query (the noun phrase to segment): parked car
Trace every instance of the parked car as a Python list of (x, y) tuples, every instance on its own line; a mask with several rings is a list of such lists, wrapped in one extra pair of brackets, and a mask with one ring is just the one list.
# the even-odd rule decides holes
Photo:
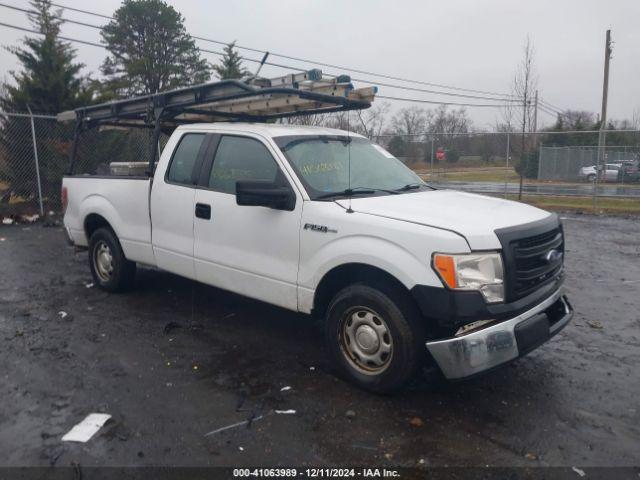
[(623, 162), (618, 172), (618, 176), (617, 180), (620, 182), (640, 182), (640, 161), (636, 160), (632, 160), (634, 161)]
[[(620, 163), (610, 163), (606, 164), (605, 181), (614, 181), (614, 182), (618, 180), (618, 173), (622, 164)], [(578, 176), (582, 179), (590, 182), (594, 182), (596, 178), (596, 165), (582, 167), (579, 171)]]
[[(362, 136), (340, 130), (271, 124), (218, 123), (185, 125), (176, 128), (163, 151), (153, 176), (64, 176), (62, 191), (65, 229), (73, 245), (88, 248), (89, 265), (96, 285), (109, 292), (125, 290), (133, 286), (137, 264), (151, 265), (197, 281), (322, 319), (327, 351), (342, 374), (360, 386), (378, 392), (390, 392), (407, 383), (426, 362), (439, 368), (448, 379), (464, 379), (503, 365), (533, 350), (564, 328), (574, 313), (563, 292), (564, 234), (558, 216), (525, 204), (479, 195), (432, 188), (386, 150)], [(137, 170), (116, 164), (120, 172)]]

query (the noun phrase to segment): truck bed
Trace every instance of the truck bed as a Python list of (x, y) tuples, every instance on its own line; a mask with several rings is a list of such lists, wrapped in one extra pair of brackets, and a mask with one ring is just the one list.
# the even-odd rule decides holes
[[(130, 260), (151, 265), (155, 265), (151, 241), (151, 225), (149, 207), (149, 199), (151, 180), (145, 176), (64, 176), (62, 185), (67, 191), (68, 204), (65, 220), (68, 233), (75, 245), (88, 246), (88, 240), (86, 236), (84, 220), (88, 212), (103, 217), (112, 227), (120, 241), (125, 255)], [(92, 221), (90, 216), (87, 221)]]

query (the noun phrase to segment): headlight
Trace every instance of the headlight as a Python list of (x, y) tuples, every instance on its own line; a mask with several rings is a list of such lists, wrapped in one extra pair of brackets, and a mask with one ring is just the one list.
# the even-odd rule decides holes
[(435, 254), (433, 258), (433, 267), (443, 281), (449, 288), (457, 290), (476, 290), (481, 292), (488, 303), (504, 302), (504, 273), (501, 256), (498, 252), (484, 253), (461, 254), (455, 255)]

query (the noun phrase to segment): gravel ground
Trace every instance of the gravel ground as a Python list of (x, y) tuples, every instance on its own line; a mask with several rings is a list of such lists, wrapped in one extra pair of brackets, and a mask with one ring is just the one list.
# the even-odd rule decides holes
[[(0, 226), (0, 465), (191, 465), (367, 465), (630, 466), (640, 464), (640, 312), (640, 222), (636, 219), (573, 216), (564, 219), (567, 238), (567, 292), (577, 312), (573, 322), (552, 341), (509, 366), (473, 381), (453, 384), (425, 378), (398, 395), (387, 397), (368, 394), (335, 377), (322, 353), (319, 328), (306, 317), (153, 270), (141, 270), (134, 292), (114, 296), (93, 288), (85, 254), (66, 245), (62, 229), (30, 225)], [(90, 412), (107, 412), (114, 417), (87, 444), (61, 443), (63, 434)], [(208, 432), (249, 419), (252, 423), (206, 436)], [(275, 414), (274, 410), (296, 410), (293, 415)]]

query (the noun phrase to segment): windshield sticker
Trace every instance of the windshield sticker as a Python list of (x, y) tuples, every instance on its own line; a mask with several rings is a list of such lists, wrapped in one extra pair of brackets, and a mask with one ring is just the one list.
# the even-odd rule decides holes
[(309, 174), (322, 173), (341, 170), (343, 166), (336, 162), (331, 163), (325, 162), (314, 164), (309, 164), (303, 165), (300, 169), (303, 174), (307, 175)]
[(395, 156), (390, 153), (382, 147), (376, 144), (371, 144), (374, 148), (386, 157), (389, 158), (395, 158)]

